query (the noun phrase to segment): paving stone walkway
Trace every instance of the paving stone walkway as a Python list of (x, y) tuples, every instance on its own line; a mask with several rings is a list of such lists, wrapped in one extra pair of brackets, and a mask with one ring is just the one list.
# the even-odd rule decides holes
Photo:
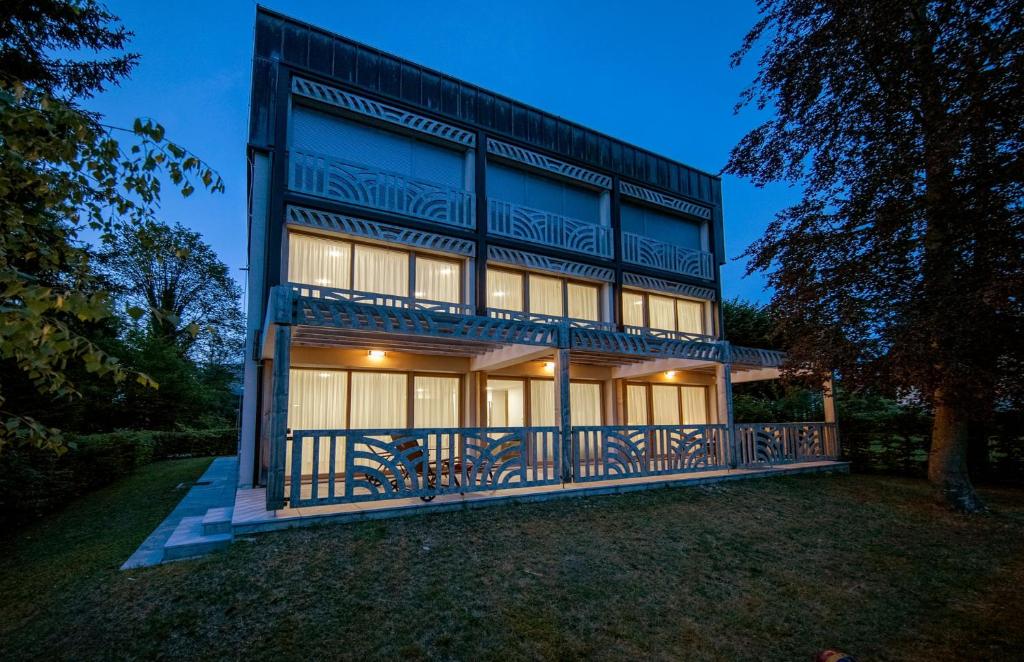
[(121, 567), (121, 570), (156, 565), (163, 561), (164, 546), (182, 519), (186, 517), (203, 516), (210, 508), (233, 507), (237, 485), (238, 467), (238, 457), (217, 457), (200, 478), (170, 514), (150, 535)]

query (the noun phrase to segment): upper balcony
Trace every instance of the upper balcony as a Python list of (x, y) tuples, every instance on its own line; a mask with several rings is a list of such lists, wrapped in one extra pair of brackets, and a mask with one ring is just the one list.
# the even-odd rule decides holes
[(611, 228), (594, 223), (490, 197), (488, 201), (488, 231), (494, 234), (545, 246), (549, 246), (602, 257), (611, 257), (613, 253)]
[(708, 280), (714, 280), (714, 256), (709, 252), (675, 245), (650, 237), (623, 231), (622, 238), (623, 261), (630, 263)]

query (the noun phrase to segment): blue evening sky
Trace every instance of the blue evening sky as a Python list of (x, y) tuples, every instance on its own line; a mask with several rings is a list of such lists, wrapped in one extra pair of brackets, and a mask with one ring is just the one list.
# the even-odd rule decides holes
[[(522, 0), (514, 3), (473, 0), (421, 3), (393, 0), (386, 3), (266, 0), (264, 6), (512, 97), (715, 174), (725, 164), (730, 148), (759, 119), (752, 110), (732, 114), (739, 92), (753, 76), (753, 66), (729, 69), (729, 57), (757, 16), (752, 0), (721, 0), (715, 3)], [(217, 169), (225, 180), (226, 192), (216, 196), (199, 191), (187, 200), (174, 193), (165, 196), (162, 220), (182, 223), (200, 231), (242, 282), (246, 243), (245, 154), (255, 3), (244, 0), (152, 2), (107, 0), (107, 6), (136, 34), (130, 48), (143, 56), (131, 79), (90, 103), (113, 123), (128, 126), (135, 116), (150, 116), (164, 124), (171, 139), (191, 149)], [(759, 235), (777, 210), (796, 199), (796, 192), (783, 186), (762, 189), (728, 176), (723, 182), (728, 263), (723, 269), (725, 296), (766, 301), (761, 276), (743, 277), (744, 261), (736, 258)]]

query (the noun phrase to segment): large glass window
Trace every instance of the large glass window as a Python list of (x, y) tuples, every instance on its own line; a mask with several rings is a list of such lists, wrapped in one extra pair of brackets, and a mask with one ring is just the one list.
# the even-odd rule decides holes
[(525, 384), (523, 380), (488, 379), (486, 390), (487, 420), (488, 427), (498, 428), (509, 427), (523, 427), (525, 420), (526, 405), (525, 394)]
[[(290, 369), (289, 374), (287, 425), (290, 430), (328, 430), (345, 428), (347, 419), (348, 393), (348, 372), (333, 370)], [(313, 442), (319, 444), (320, 472), (326, 472), (329, 468), (330, 439), (326, 437)], [(303, 456), (301, 471), (303, 475), (312, 475), (313, 463), (312, 453), (307, 451)], [(285, 471), (290, 476), (292, 469), (292, 442), (286, 445)], [(343, 459), (336, 457), (335, 471), (343, 471)]]
[[(554, 399), (554, 380), (530, 378), (526, 379), (487, 379), (487, 421), (489, 427), (508, 427), (521, 426), (528, 417), (530, 427), (557, 426)], [(603, 425), (601, 385), (597, 383), (572, 381), (570, 385), (570, 424), (576, 426), (593, 425)]]
[(707, 388), (702, 386), (663, 384), (628, 384), (626, 388), (627, 395), (626, 414), (628, 425), (703, 425), (709, 422)]
[(629, 326), (671, 331), (697, 335), (707, 335), (705, 320), (706, 303), (651, 293), (624, 290), (622, 296), (624, 325)]
[(487, 306), (491, 308), (549, 316), (592, 321), (600, 321), (600, 307), (599, 302), (600, 290), (599, 286), (544, 275), (489, 268), (487, 278)]
[(460, 381), (458, 377), (449, 377), (417, 375), (414, 379), (414, 402), (413, 406), (414, 420), (414, 428), (450, 428), (459, 427), (459, 406)]
[(462, 152), (409, 136), (297, 105), (291, 116), (291, 146), (297, 151), (325, 155), (391, 172), (456, 188), (464, 188), (464, 156)]
[(351, 429), (403, 428), (407, 427), (407, 375), (403, 373), (371, 372), (351, 372), (351, 394), (350, 425)]
[(402, 250), (293, 232), (289, 234), (288, 280), (293, 283), (337, 289), (412, 298), (420, 301), (450, 303), (462, 303), (462, 269), (459, 261)]
[(600, 222), (600, 196), (598, 192), (569, 182), (501, 164), (489, 162), (487, 168), (487, 179), (488, 195), (493, 198), (548, 212), (566, 216), (596, 224)]
[(647, 207), (623, 203), (620, 209), (622, 229), (627, 232), (655, 239), (670, 244), (696, 250), (708, 250), (703, 241), (701, 224)]

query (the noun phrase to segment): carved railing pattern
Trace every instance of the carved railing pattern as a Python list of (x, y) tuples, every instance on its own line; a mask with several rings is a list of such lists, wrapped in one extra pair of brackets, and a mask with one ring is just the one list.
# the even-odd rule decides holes
[(488, 260), (501, 263), (548, 271), (563, 275), (574, 276), (581, 278), (611, 282), (614, 278), (613, 270), (598, 266), (585, 264), (513, 249), (504, 246), (488, 246), (487, 254)]
[(488, 202), (488, 230), (495, 234), (550, 247), (557, 247), (586, 254), (607, 257), (612, 256), (612, 231), (608, 227), (491, 198)]
[(549, 324), (567, 324), (571, 327), (612, 331), (616, 328), (614, 323), (601, 321), (565, 317), (495, 308), (487, 308), (488, 316), (499, 319), (518, 320)]
[(709, 280), (714, 280), (713, 257), (711, 253), (675, 246), (652, 238), (622, 231), (622, 239), (623, 261)]
[(726, 425), (693, 425), (689, 426), (585, 426), (572, 428), (573, 469), (574, 480), (581, 482), (721, 469), (729, 468), (728, 430)]
[(721, 343), (707, 340), (690, 340), (684, 341), (650, 336), (590, 329), (572, 328), (570, 335), (570, 348), (577, 350), (611, 354), (645, 355), (657, 358), (684, 358), (711, 361), (721, 361), (723, 355)]
[(488, 152), (515, 161), (606, 189), (610, 189), (612, 182), (611, 177), (556, 159), (507, 143), (490, 138), (488, 138), (487, 143)]
[(299, 283), (288, 283), (291, 290), (299, 296), (335, 301), (345, 301), (376, 306), (386, 306), (409, 309), (430, 311), (458, 315), (473, 315), (473, 308), (469, 304), (436, 301), (404, 296), (374, 293), (348, 289), (330, 288)]
[(290, 155), (291, 188), (297, 191), (334, 199), (360, 206), (392, 212), (462, 228), (471, 228), (475, 226), (474, 207), (474, 195), (467, 191), (384, 171), (372, 166), (355, 163), (320, 154), (292, 151)]
[(532, 427), (524, 428), (380, 429), (376, 430), (299, 430), (294, 432), (288, 450), (288, 493), (291, 507), (415, 497), (429, 500), (439, 495), (520, 488), (561, 482), (562, 460), (557, 427)]
[(837, 459), (839, 451), (837, 429), (835, 423), (808, 422), (810, 423), (752, 423), (734, 424), (733, 443), (737, 466), (772, 465), (786, 463)]
[(623, 284), (631, 286), (711, 301), (716, 301), (716, 294), (713, 289), (689, 284), (679, 283), (628, 272), (623, 272)]
[(399, 226), (382, 223), (340, 214), (289, 205), (286, 211), (287, 224), (314, 228), (382, 241), (466, 256), (475, 256), (475, 244), (471, 241)]
[(677, 331), (657, 329), (637, 326), (625, 325), (624, 330), (627, 334), (642, 335), (646, 335), (656, 338), (669, 339), (683, 341), (689, 341), (694, 340), (706, 342), (715, 342), (715, 338), (705, 334), (700, 334)]
[(696, 204), (643, 187), (621, 181), (620, 190), (622, 194), (642, 200), (680, 212), (698, 217), (708, 221), (712, 217), (710, 208)]
[(782, 365), (785, 360), (786, 356), (785, 352), (758, 348), (751, 348), (739, 346), (731, 346), (730, 350), (731, 362), (737, 364), (763, 366), (764, 367), (778, 367)]

